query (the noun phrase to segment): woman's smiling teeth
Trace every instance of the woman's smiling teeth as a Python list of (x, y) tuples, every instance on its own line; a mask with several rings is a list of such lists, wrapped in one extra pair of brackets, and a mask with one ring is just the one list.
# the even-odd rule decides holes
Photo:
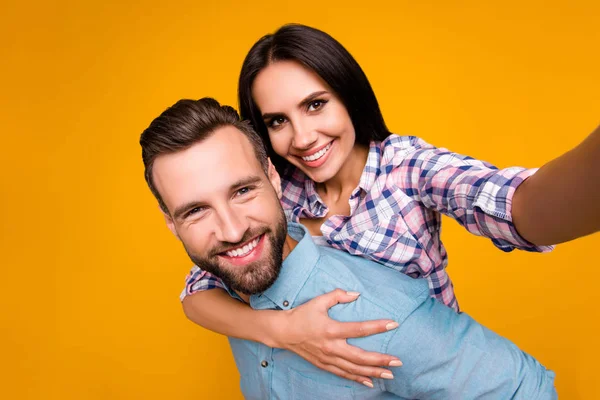
[(250, 253), (257, 245), (261, 237), (257, 237), (249, 243), (245, 245), (242, 247), (228, 251), (225, 252), (226, 255), (230, 257), (241, 257), (246, 255)]
[(300, 157), (305, 161), (314, 161), (319, 159), (324, 155), (325, 155), (328, 150), (329, 150), (331, 146), (331, 141), (326, 147), (315, 153), (309, 156), (304, 157)]

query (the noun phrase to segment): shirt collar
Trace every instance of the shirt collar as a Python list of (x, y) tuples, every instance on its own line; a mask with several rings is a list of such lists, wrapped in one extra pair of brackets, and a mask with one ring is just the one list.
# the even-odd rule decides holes
[(295, 307), (295, 301), (301, 289), (305, 284), (314, 269), (319, 258), (319, 251), (317, 246), (313, 241), (311, 236), (303, 225), (295, 223), (288, 223), (288, 234), (299, 243), (296, 246), (283, 262), (279, 276), (272, 286), (261, 294), (253, 295), (250, 298), (250, 303), (253, 309), (271, 309), (277, 307), (284, 309), (289, 309)]
[(366, 192), (370, 191), (374, 183), (376, 178), (379, 174), (380, 165), (382, 154), (381, 146), (381, 142), (371, 141), (367, 161), (362, 173), (358, 186)]
[[(305, 204), (304, 201), (301, 207), (297, 205), (292, 217), (296, 221), (301, 217), (324, 217), (328, 211), (327, 205), (323, 204), (316, 190), (315, 183), (297, 167), (290, 167), (293, 168), (289, 173), (292, 184), (297, 188), (303, 188), (305, 196)], [(377, 141), (370, 141), (369, 152), (365, 167), (362, 172), (359, 182), (358, 187), (368, 193), (371, 189), (377, 177), (380, 173), (380, 169), (382, 154), (382, 143)], [(303, 211), (307, 215), (302, 214)]]

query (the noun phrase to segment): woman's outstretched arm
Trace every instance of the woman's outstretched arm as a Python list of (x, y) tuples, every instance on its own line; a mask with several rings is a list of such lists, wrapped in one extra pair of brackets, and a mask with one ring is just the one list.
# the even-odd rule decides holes
[(515, 227), (521, 236), (530, 242), (539, 245), (557, 244), (596, 232), (600, 230), (600, 126), (575, 148), (544, 165), (535, 174), (524, 181), (517, 189), (513, 197), (512, 216)]

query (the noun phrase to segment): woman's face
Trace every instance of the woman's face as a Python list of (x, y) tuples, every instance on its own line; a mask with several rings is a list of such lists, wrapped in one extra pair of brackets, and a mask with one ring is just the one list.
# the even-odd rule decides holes
[(349, 115), (344, 105), (334, 92), (317, 74), (294, 61), (279, 61), (269, 65), (258, 74), (253, 84), (252, 95), (261, 113), (269, 134), (270, 141), (275, 152), (303, 171), (315, 182), (326, 182), (338, 173), (352, 152), (355, 141), (355, 131)]

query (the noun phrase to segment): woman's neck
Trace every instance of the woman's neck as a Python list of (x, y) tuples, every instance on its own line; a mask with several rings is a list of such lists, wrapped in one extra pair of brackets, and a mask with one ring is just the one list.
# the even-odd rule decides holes
[(324, 201), (328, 206), (332, 203), (337, 203), (340, 201), (347, 202), (352, 192), (358, 185), (368, 157), (370, 147), (356, 144), (350, 153), (342, 166), (336, 175), (327, 181), (322, 183), (316, 183), (316, 190)]

